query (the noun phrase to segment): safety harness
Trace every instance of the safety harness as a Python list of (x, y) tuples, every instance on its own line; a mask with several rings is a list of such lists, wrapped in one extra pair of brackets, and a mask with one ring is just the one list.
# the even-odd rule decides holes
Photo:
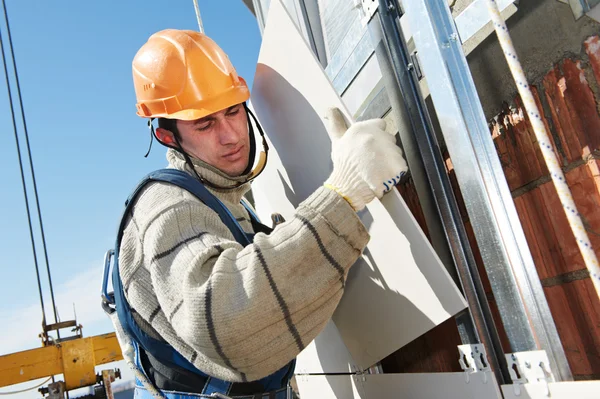
[[(294, 371), (295, 360), (271, 375), (254, 382), (233, 383), (212, 377), (197, 368), (165, 341), (155, 339), (142, 330), (133, 317), (132, 311), (125, 297), (119, 271), (119, 250), (127, 219), (137, 196), (146, 185), (152, 182), (163, 182), (175, 185), (188, 191), (219, 215), (220, 219), (229, 229), (237, 242), (245, 247), (253, 242), (254, 234), (245, 233), (236, 219), (222, 202), (205, 188), (202, 183), (184, 171), (173, 169), (161, 169), (151, 173), (142, 180), (127, 199), (119, 227), (115, 248), (111, 253), (114, 257), (112, 272), (113, 292), (108, 293), (108, 281), (110, 273), (110, 255), (105, 264), (102, 294), (104, 310), (110, 315), (116, 312), (121, 325), (133, 342), (135, 352), (135, 364), (166, 398), (180, 399), (205, 397), (222, 398), (267, 398), (284, 399), (288, 398), (288, 385)], [(242, 202), (251, 217), (256, 232), (271, 232), (269, 228), (261, 224), (257, 216), (243, 200)], [(136, 380), (135, 398), (152, 398), (153, 396), (140, 381)], [(193, 392), (179, 392), (172, 389), (178, 387), (176, 381), (189, 381), (183, 386), (189, 386), (192, 380)], [(161, 379), (156, 376), (168, 377)]]

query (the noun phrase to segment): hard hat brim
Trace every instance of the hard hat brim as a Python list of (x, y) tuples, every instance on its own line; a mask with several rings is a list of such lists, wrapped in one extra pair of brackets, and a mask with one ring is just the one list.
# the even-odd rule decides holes
[(184, 120), (189, 121), (199, 119), (228, 108), (246, 102), (250, 97), (250, 93), (245, 81), (241, 78), (238, 78), (243, 82), (238, 86), (233, 87), (229, 90), (207, 101), (200, 101), (183, 109), (172, 112), (167, 112), (166, 107), (162, 104), (152, 104), (148, 103), (144, 104), (144, 108), (150, 112), (142, 113), (139, 104), (137, 115), (144, 118), (160, 118)]

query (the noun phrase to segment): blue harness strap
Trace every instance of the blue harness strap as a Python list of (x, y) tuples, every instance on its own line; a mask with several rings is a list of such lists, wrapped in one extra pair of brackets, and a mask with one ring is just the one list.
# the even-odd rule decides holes
[[(201, 395), (222, 394), (226, 395), (230, 390), (233, 383), (214, 378), (202, 372), (166, 342), (151, 337), (142, 330), (133, 318), (132, 311), (126, 299), (119, 271), (119, 250), (128, 215), (131, 213), (137, 197), (145, 186), (152, 182), (163, 182), (173, 184), (186, 190), (192, 194), (218, 214), (221, 220), (228, 228), (238, 243), (244, 246), (251, 244), (254, 235), (247, 235), (238, 223), (236, 219), (222, 202), (206, 189), (202, 183), (185, 172), (174, 169), (162, 169), (153, 172), (146, 176), (137, 186), (127, 199), (119, 227), (116, 241), (112, 277), (114, 292), (114, 302), (119, 320), (126, 333), (136, 342), (136, 350), (138, 345), (161, 362), (170, 367), (178, 367), (207, 378), (207, 382)], [(278, 391), (286, 386), (293, 373), (295, 366), (295, 360), (275, 373), (259, 381), (267, 392)], [(242, 201), (252, 218), (259, 222), (257, 217), (250, 207)], [(180, 398), (187, 394), (178, 392), (176, 396), (167, 396)], [(194, 393), (191, 397), (202, 397)]]
[(218, 214), (221, 220), (228, 228), (232, 233), (237, 242), (244, 246), (248, 245), (251, 243), (246, 234), (235, 218), (224, 204), (216, 197), (199, 181), (187, 173), (176, 169), (162, 169), (153, 172), (146, 176), (138, 185), (128, 200), (126, 207), (135, 199), (141, 189), (147, 184), (151, 182), (161, 182), (170, 183), (186, 190), (195, 196), (206, 205)]

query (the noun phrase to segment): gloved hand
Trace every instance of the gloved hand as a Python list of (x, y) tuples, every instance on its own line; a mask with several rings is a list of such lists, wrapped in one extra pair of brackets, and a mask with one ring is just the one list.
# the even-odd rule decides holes
[(368, 203), (376, 197), (380, 198), (397, 184), (402, 176), (408, 169), (401, 149), (396, 145), (395, 136), (385, 131), (386, 123), (383, 119), (376, 119), (355, 123), (349, 129), (341, 112), (338, 108), (331, 108), (325, 117), (332, 140), (332, 150), (333, 172), (323, 185), (337, 192), (346, 199), (356, 211), (360, 211)]

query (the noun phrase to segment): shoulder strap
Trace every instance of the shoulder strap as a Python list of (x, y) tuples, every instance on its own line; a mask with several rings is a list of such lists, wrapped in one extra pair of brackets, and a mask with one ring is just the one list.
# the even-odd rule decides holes
[(161, 169), (151, 173), (141, 180), (125, 202), (125, 207), (118, 230), (112, 276), (116, 311), (121, 324), (125, 331), (145, 350), (167, 365), (180, 367), (201, 375), (206, 376), (166, 342), (157, 340), (145, 333), (137, 324), (125, 297), (124, 290), (119, 272), (119, 258), (120, 246), (128, 215), (131, 211), (137, 197), (146, 185), (155, 181), (173, 184), (188, 191), (217, 213), (225, 225), (229, 228), (237, 242), (244, 246), (249, 245), (250, 241), (237, 221), (225, 206), (197, 180), (185, 172), (174, 169)]
[(261, 223), (261, 221), (252, 208), (245, 200), (240, 201), (247, 211), (250, 216), (250, 221), (252, 225), (254, 231), (253, 238), (256, 233), (263, 233), (267, 235), (271, 234), (273, 231), (273, 229)]
[(149, 174), (141, 181), (126, 201), (126, 206), (119, 230), (119, 241), (125, 226), (126, 216), (140, 191), (148, 184), (155, 181), (169, 183), (173, 184), (186, 190), (195, 196), (207, 206), (217, 213), (222, 221), (228, 228), (238, 243), (244, 246), (250, 245), (250, 241), (236, 219), (222, 202), (209, 191), (200, 181), (183, 171), (175, 169), (160, 169)]
[[(130, 195), (125, 204), (125, 209), (120, 223), (115, 250), (114, 266), (112, 272), (112, 276), (117, 314), (123, 328), (142, 348), (164, 364), (183, 368), (200, 375), (208, 378), (203, 392), (208, 394), (215, 393), (226, 394), (230, 390), (232, 383), (213, 378), (199, 370), (183, 356), (166, 342), (157, 340), (144, 332), (137, 324), (125, 297), (122, 282), (118, 271), (119, 265), (119, 249), (128, 214), (141, 190), (149, 183), (155, 181), (170, 183), (187, 190), (218, 214), (222, 221), (230, 230), (238, 243), (245, 246), (250, 244), (250, 239), (230, 212), (202, 183), (185, 172), (174, 169), (162, 169), (151, 173), (142, 180)], [(296, 361), (293, 361), (270, 376), (264, 378), (259, 381), (267, 391), (278, 389), (286, 385), (293, 374)], [(249, 206), (242, 201), (252, 218), (258, 222), (258, 218)]]
[(260, 223), (260, 219), (259, 218), (256, 214), (252, 208), (247, 202), (244, 198), (243, 200), (242, 198), (241, 203), (244, 207), (250, 216), (252, 218), (258, 222)]

